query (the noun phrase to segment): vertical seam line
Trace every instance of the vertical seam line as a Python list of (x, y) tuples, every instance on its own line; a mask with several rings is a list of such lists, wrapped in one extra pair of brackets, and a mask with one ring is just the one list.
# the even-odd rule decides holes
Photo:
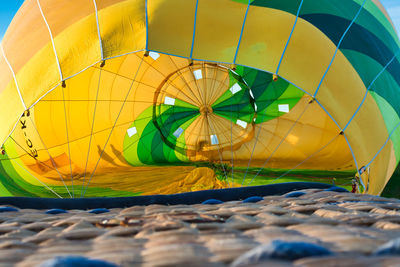
[(54, 53), (56, 58), (57, 64), (59, 71), (61, 81), (63, 81), (63, 75), (62, 73), (60, 64), (58, 55), (56, 49), (53, 36), (49, 25), (46, 18), (44, 14), (40, 3), (39, 0), (37, 0), (37, 2), (40, 12), (45, 23), (49, 32), (49, 33), (51, 40), (53, 48)]
[(101, 60), (104, 60), (103, 41), (102, 43), (100, 28), (99, 20), (98, 11), (96, 0), (93, 0), (93, 2), (95, 10), (96, 20), (98, 36), (100, 45), (101, 56)]
[(148, 28), (149, 30), (148, 23), (148, 0), (145, 0), (145, 20), (146, 26), (145, 24), (146, 28), (146, 42), (145, 49), (147, 52), (148, 48), (148, 41), (149, 37)]
[(301, 2), (297, 11), (297, 13), (295, 21), (288, 39), (284, 48), (284, 50), (282, 54), (275, 74), (278, 75), (279, 70), (285, 54), (291, 39), (294, 32), (295, 28), (296, 27), (299, 16), (304, 0), (301, 0)]
[(197, 18), (198, 6), (199, 0), (196, 0), (195, 12), (194, 19), (194, 23), (193, 32), (191, 48), (190, 55), (190, 59), (192, 59), (193, 52), (195, 39), (196, 28)]
[(244, 19), (242, 25), (241, 32), (239, 38), (238, 44), (235, 52), (233, 63), (234, 65), (236, 62), (236, 61), (238, 53), (240, 47), (243, 34), (248, 13), (251, 1), (252, 0), (249, 0), (248, 3), (245, 14)]
[(22, 96), (17, 80), (16, 76), (14, 71), (5, 54), (2, 43), (1, 45), (0, 45), (3, 56), (12, 74), (16, 88), (20, 98), (22, 104), (25, 110), (27, 110), (27, 108)]
[(366, 166), (367, 167), (369, 167), (380, 153), (389, 141), (391, 137), (400, 125), (400, 121), (391, 132), (386, 140), (382, 146), (370, 161)]
[(400, 48), (394, 55), (392, 58), (384, 67), (378, 74), (371, 83), (368, 87), (366, 91), (362, 101), (359, 106), (350, 119), (346, 125), (343, 129), (343, 131), (345, 131), (357, 114), (363, 105), (366, 99), (368, 92), (374, 84), (376, 81), (384, 72), (388, 67), (394, 60), (396, 58), (400, 51)]
[(327, 69), (324, 74), (314, 94), (314, 98), (315, 98), (325, 78), (331, 67), (332, 66), (340, 47), (340, 46), (348, 32), (363, 9), (365, 4), (367, 0), (364, 0), (364, 1), (360, 8), (351, 22), (347, 28), (339, 41), (339, 43), (337, 44), (335, 52), (329, 64)]

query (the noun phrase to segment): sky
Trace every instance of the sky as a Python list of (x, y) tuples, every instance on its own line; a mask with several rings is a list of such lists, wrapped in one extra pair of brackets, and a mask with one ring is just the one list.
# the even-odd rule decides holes
[(393, 23), (394, 23), (398, 33), (400, 33), (400, 0), (382, 0), (383, 5), (384, 5), (392, 19)]
[(25, 0), (0, 0), (0, 40), (1, 40), (5, 32), (13, 17), (18, 10), (21, 5), (24, 1)]
[[(13, 17), (24, 0), (0, 0), (0, 40), (2, 39), (5, 32), (7, 28)], [(388, 11), (396, 27), (398, 32), (400, 33), (400, 0), (381, 0), (381, 1)], [(287, 1), (289, 0), (284, 0)]]

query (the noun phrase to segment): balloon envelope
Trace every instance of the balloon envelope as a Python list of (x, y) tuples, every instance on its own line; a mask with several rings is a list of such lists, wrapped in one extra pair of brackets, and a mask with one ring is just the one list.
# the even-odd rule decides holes
[(2, 108), (0, 134), (4, 155), (0, 155), (0, 195), (5, 196), (48, 196), (69, 197), (92, 196), (123, 196), (173, 193), (291, 181), (321, 181), (351, 187), (353, 175), (358, 174), (363, 192), (380, 194), (395, 168), (400, 158), (399, 40), (390, 19), (379, 1), (343, 0), (300, 1), (194, 0), (187, 1), (169, 0), (26, 0), (3, 38), (0, 62), (0, 101)]

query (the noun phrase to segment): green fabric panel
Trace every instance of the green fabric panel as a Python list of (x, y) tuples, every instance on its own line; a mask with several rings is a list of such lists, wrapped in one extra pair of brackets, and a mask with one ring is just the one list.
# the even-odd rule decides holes
[(123, 148), (123, 153), (124, 157), (129, 164), (134, 166), (143, 165), (145, 164), (139, 159), (138, 152), (138, 146), (140, 139), (147, 124), (152, 120), (152, 116), (153, 112), (152, 107), (150, 107), (143, 111), (129, 128), (136, 127), (137, 132), (134, 136), (130, 137), (126, 134), (124, 139)]
[[(398, 47), (399, 41), (396, 33), (391, 24), (377, 6), (371, 1), (367, 1), (364, 7), (364, 11), (360, 13), (356, 23), (357, 23), (371, 31), (375, 35), (383, 42), (388, 45), (389, 43), (392, 48)], [(350, 0), (337, 0), (333, 1), (329, 0), (304, 0), (300, 13), (300, 17), (310, 14), (327, 14), (345, 18), (350, 21), (355, 17), (361, 5), (365, 1), (361, 0), (352, 1)], [(300, 1), (288, 1), (274, 0), (270, 1), (260, 0), (254, 0), (251, 5), (272, 8), (287, 12), (296, 15), (299, 7)], [(336, 27), (338, 32), (343, 33), (345, 29)], [(326, 23), (334, 23), (331, 21), (326, 19)]]
[(257, 118), (256, 123), (261, 123), (275, 118), (286, 113), (278, 111), (278, 104), (289, 104), (290, 109), (294, 107), (303, 96), (303, 92), (283, 79), (279, 79), (273, 82), (272, 74), (242, 66), (238, 66), (235, 73), (230, 74), (235, 77), (231, 79), (230, 86), (234, 83), (238, 83), (242, 89), (234, 95), (228, 90), (218, 99), (213, 107), (215, 113), (223, 117), (236, 123), (237, 119), (251, 123), (254, 117), (254, 110), (247, 86), (249, 86), (254, 97), (255, 103), (257, 110)]
[[(2, 159), (0, 162), (0, 196), (12, 196), (16, 195), (12, 193), (13, 189), (13, 186), (10, 187), (10, 180), (13, 181), (5, 170), (3, 163), (4, 162), (7, 160), (1, 157), (0, 158)], [(14, 185), (16, 184), (14, 183), (13, 183)], [(8, 189), (9, 187), (10, 189)]]
[(289, 106), (289, 110), (293, 109), (294, 107), (304, 95), (304, 92), (292, 85), (289, 85), (285, 91), (284, 90), (283, 94), (276, 99), (270, 100), (270, 104), (263, 110), (259, 112), (258, 113), (257, 119), (256, 123), (261, 123), (275, 118), (283, 115), (287, 113), (281, 112), (279, 110), (279, 105), (282, 104), (288, 104)]
[[(382, 113), (388, 133), (389, 134), (394, 130), (399, 123), (400, 119), (396, 112), (386, 100), (380, 96), (376, 92), (370, 91), (369, 93), (372, 95), (380, 109)], [(393, 143), (395, 151), (395, 155), (398, 162), (400, 159), (400, 136), (398, 128), (397, 129), (397, 135), (396, 133), (391, 136), (391, 139)]]
[[(400, 114), (400, 87), (391, 74), (386, 70), (390, 69), (388, 67), (375, 81), (370, 90), (377, 93), (387, 101), (398, 114)], [(385, 66), (383, 66), (377, 62), (373, 59), (363, 54), (354, 51), (348, 50), (343, 51), (348, 59), (349, 58), (351, 62), (356, 62), (359, 67), (358, 72), (366, 87), (370, 86), (370, 85)]]
[[(352, 1), (348, 0), (333, 1), (329, 0), (321, 0), (317, 1), (309, 0), (305, 0), (300, 13), (300, 17), (311, 23), (327, 35), (335, 43), (337, 43), (357, 13), (363, 0)], [(352, 32), (356, 27), (367, 29), (382, 43), (378, 45), (386, 46), (392, 54), (398, 49), (399, 44), (399, 40), (390, 23), (383, 14), (371, 1), (367, 2), (364, 9), (360, 14), (356, 21), (356, 26), (352, 27), (346, 36), (352, 37)], [(273, 8), (285, 11), (296, 15), (298, 6), (298, 3), (293, 3), (293, 1), (272, 0), (270, 1), (257, 0), (251, 3), (256, 6)], [(357, 51), (360, 44), (355, 37), (355, 44), (350, 48)], [(342, 48), (349, 48), (348, 40), (343, 43)], [(364, 48), (360, 51), (367, 51)], [(366, 29), (363, 33), (367, 34)], [(359, 67), (355, 65), (356, 70)], [(375, 15), (373, 14), (379, 14), (379, 16)], [(389, 55), (384, 58), (392, 56)], [(367, 52), (371, 53), (372, 51)]]
[[(162, 124), (162, 129), (165, 130), (165, 135), (171, 143), (176, 145), (176, 139), (172, 140), (170, 138), (173, 134), (179, 127), (182, 124), (197, 114), (198, 114), (198, 111), (190, 109), (178, 107), (173, 106), (168, 110), (163, 113), (160, 117)], [(159, 163), (168, 162), (179, 162), (179, 161), (174, 152), (173, 148), (172, 148), (165, 144), (158, 131), (153, 138), (152, 153), (152, 157), (154, 161)]]
[[(365, 9), (360, 14), (356, 20), (355, 23), (361, 26), (369, 31), (379, 39), (389, 48), (392, 53), (394, 53), (398, 50), (399, 42), (398, 37), (392, 35), (392, 27), (388, 28), (377, 19), (374, 15), (367, 11), (371, 6), (376, 7), (372, 1), (368, 1), (365, 5)], [(380, 11), (378, 12), (383, 15)]]
[[(190, 108), (179, 106), (172, 106), (162, 104), (156, 107), (156, 112), (157, 116), (153, 119), (153, 107), (150, 107), (143, 112), (131, 126), (137, 128), (137, 134), (130, 138), (126, 133), (124, 143), (124, 156), (128, 163), (135, 166), (145, 164), (181, 162), (182, 157), (177, 157), (176, 151), (164, 142), (167, 141), (174, 145), (175, 145), (177, 140), (172, 134), (182, 125), (186, 124), (185, 129), (190, 125), (186, 123), (194, 120), (198, 117), (199, 113), (198, 109), (190, 104)], [(153, 122), (155, 118), (160, 128), (159, 131)], [(164, 140), (161, 134), (160, 129), (163, 133), (163, 135), (168, 139)]]
[(396, 45), (400, 45), (400, 42), (396, 31), (393, 27), (392, 23), (388, 20), (384, 13), (376, 6), (376, 4), (371, 1), (367, 1), (366, 6), (365, 4), (365, 9), (369, 11), (371, 14), (387, 31), (391, 36), (394, 41), (398, 44)]
[(175, 99), (175, 106), (187, 108), (196, 110), (199, 109), (195, 106), (191, 104), (179, 99)]
[(301, 2), (301, 0), (290, 1), (274, 0), (267, 0), (269, 1), (261, 0), (255, 0), (253, 1), (252, 1), (251, 5), (255, 6), (272, 8), (280, 10), (296, 15), (298, 9)]
[[(177, 137), (177, 144), (178, 144), (185, 149), (186, 149), (185, 139), (186, 135), (186, 129), (201, 115), (198, 115), (193, 118), (189, 120), (180, 126), (184, 131), (178, 139)], [(180, 151), (175, 150), (175, 155), (179, 161), (185, 162), (189, 162), (189, 161), (188, 157), (183, 153), (178, 152)]]
[[(142, 163), (147, 164), (152, 164), (156, 161), (152, 158), (152, 150), (151, 152), (154, 137), (158, 131), (152, 122), (151, 119), (144, 129), (142, 135), (140, 135), (140, 139), (139, 139), (137, 152), (139, 157), (139, 159)], [(161, 142), (161, 140), (158, 141)]]

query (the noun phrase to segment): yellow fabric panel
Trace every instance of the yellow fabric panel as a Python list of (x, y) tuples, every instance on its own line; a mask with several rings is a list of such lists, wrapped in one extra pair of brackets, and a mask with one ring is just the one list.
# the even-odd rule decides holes
[(5, 138), (9, 135), (12, 130), (18, 119), (21, 115), (24, 109), (23, 103), (21, 102), (20, 97), (17, 90), (12, 73), (4, 58), (3, 54), (0, 51), (0, 97), (1, 109), (3, 112), (7, 112), (7, 116), (0, 116), (0, 125), (3, 125), (0, 128), (0, 146), (5, 142)]
[(196, 0), (167, 0), (152, 0), (148, 2), (148, 49), (182, 56), (189, 57), (191, 48), (193, 32)]
[[(66, 143), (67, 139), (66, 132), (65, 117), (62, 91), (60, 86), (55, 89), (49, 93), (40, 101), (34, 106), (33, 111), (34, 109), (35, 122), (37, 126), (38, 131), (43, 135), (42, 137), (46, 145), (49, 149), (55, 147), (59, 146)], [(57, 154), (51, 153), (55, 157), (60, 155), (65, 151), (59, 150)]]
[(62, 71), (63, 78), (67, 78), (88, 67), (99, 61), (101, 57), (100, 47), (95, 14), (94, 13), (75, 24), (73, 24), (56, 37), (54, 37), (54, 41)]
[(239, 39), (247, 6), (246, 5), (229, 0), (221, 0), (217, 1), (213, 0), (203, 0), (199, 2), (197, 15), (195, 39), (194, 44), (193, 57), (197, 59), (204, 59), (221, 62), (233, 62)]
[[(338, 170), (339, 169), (354, 169), (354, 163), (346, 141), (343, 136), (338, 136), (340, 130), (326, 114), (317, 103), (308, 104), (310, 99), (306, 95), (290, 112), (280, 117), (261, 124), (256, 126), (253, 138), (246, 143), (242, 144), (240, 148), (234, 151), (234, 162), (238, 165), (243, 164), (247, 167), (248, 159), (248, 155), (251, 155), (254, 145), (256, 144), (250, 167), (258, 167), (262, 166), (276, 148), (279, 147), (269, 161), (266, 167), (277, 168), (291, 168), (298, 164), (330, 142), (336, 136), (336, 140), (329, 145), (329, 149), (325, 149), (302, 164), (301, 168)], [(229, 161), (231, 157), (231, 151), (225, 151), (223, 154), (225, 160)], [(194, 122), (185, 132), (191, 132), (196, 126)], [(302, 113), (303, 114), (289, 134), (287, 134), (290, 129)], [(194, 141), (189, 139), (195, 137), (187, 137), (187, 144)], [(260, 127), (263, 127), (257, 140), (256, 138)], [(218, 153), (214, 155), (215, 160), (219, 160)], [(287, 135), (283, 143), (279, 145), (282, 139)], [(230, 131), (230, 125), (228, 122), (227, 130)], [(226, 138), (230, 140), (230, 132)], [(336, 159), (332, 163), (332, 158)]]
[[(121, 2), (126, 1), (127, 0), (95, 0), (96, 1), (97, 9), (99, 10), (104, 9), (110, 6)], [(92, 0), (90, 0), (92, 1), (94, 0)]]
[(370, 194), (377, 195), (381, 194), (386, 184), (389, 180), (395, 169), (397, 164), (394, 153), (393, 144), (391, 140), (389, 141), (375, 159), (370, 166), (369, 175), (369, 187), (368, 184), (368, 171), (362, 175), (363, 181), (366, 187), (368, 187), (368, 191), (366, 193)]
[(140, 50), (145, 48), (146, 35), (145, 16), (145, 0), (131, 0), (127, 1), (124, 1), (99, 11), (99, 19), (100, 29), (103, 45), (104, 58), (112, 57)]
[[(240, 47), (238, 52), (237, 61), (239, 64), (250, 66), (268, 71), (274, 74), (293, 26), (295, 19), (294, 15), (275, 9), (271, 9), (262, 7), (250, 6), (246, 22)], [(260, 58), (264, 59), (255, 62), (254, 58)]]
[(14, 82), (10, 82), (6, 88), (1, 92), (0, 96), (1, 108), (2, 112), (7, 112), (7, 116), (0, 116), (0, 125), (3, 125), (0, 128), (0, 146), (4, 143), (6, 139), (11, 132), (18, 119), (21, 115), (24, 109), (19, 96)]
[(387, 145), (388, 146), (390, 146), (390, 153), (389, 160), (385, 159), (384, 164), (387, 164), (387, 170), (385, 178), (385, 182), (380, 185), (381, 188), (379, 194), (380, 195), (392, 176), (397, 166), (397, 162), (398, 163), (395, 156), (395, 151), (393, 145), (393, 143), (390, 139)]
[[(95, 12), (93, 0), (72, 0), (64, 1), (44, 0), (40, 0), (40, 4), (42, 8), (45, 17), (48, 23), (52, 33), (54, 37), (59, 34), (71, 25), (75, 24), (75, 23), (89, 15)], [(36, 0), (33, 1), (36, 2)]]
[[(24, 180), (29, 183), (37, 186), (41, 186), (42, 184), (36, 179), (35, 178), (33, 173), (29, 174), (27, 173), (31, 171), (30, 170), (24, 166), (23, 158), (28, 157), (26, 156), (19, 158), (15, 159), (9, 161), (12, 165), (14, 169), (19, 175), (21, 178), (22, 176)], [(15, 157), (19, 156), (19, 154), (15, 153)]]
[[(36, 130), (34, 109), (25, 112), (12, 135), (12, 139), (8, 139), (10, 143), (12, 141), (14, 149), (9, 149), (10, 146), (7, 147), (7, 153), (10, 158), (13, 158), (18, 156), (21, 158), (10, 161), (23, 178), (29, 182), (38, 185), (42, 185), (36, 180), (38, 179), (47, 184), (53, 180), (60, 180), (60, 174), (55, 171), (53, 162), (49, 161), (49, 156), (45, 146), (44, 146), (42, 137), (43, 131), (40, 136)], [(62, 170), (62, 164), (55, 159), (56, 165), (61, 172), (69, 173), (69, 168)], [(52, 156), (57, 156), (53, 149)], [(32, 174), (28, 174), (29, 171)], [(35, 160), (35, 155), (37, 155)]]
[[(52, 44), (49, 43), (41, 50), (20, 70), (16, 76), (19, 87), (23, 98), (27, 107), (30, 107), (38, 98), (42, 96), (51, 89), (55, 87), (60, 81), (60, 76), (58, 67)], [(22, 113), (23, 109), (19, 112)]]
[[(262, 160), (264, 158), (269, 157), (272, 152), (279, 144), (282, 139), (287, 135), (285, 139), (273, 156), (270, 165), (272, 167), (284, 167), (284, 165), (279, 165), (279, 160), (284, 159), (284, 162), (293, 162), (293, 164), (299, 163), (306, 158), (317, 151), (339, 134), (339, 129), (323, 111), (317, 103), (308, 104), (310, 97), (304, 97), (288, 114), (263, 124), (263, 130), (260, 134), (258, 144), (262, 145), (267, 148), (264, 153), (261, 149), (260, 154), (254, 153), (254, 158)], [(352, 166), (352, 159), (346, 143), (344, 139), (340, 137), (336, 147), (330, 151), (324, 150), (326, 154), (320, 157), (307, 160), (303, 167), (311, 168), (334, 169), (347, 167), (348, 168)], [(340, 159), (333, 163), (331, 160), (333, 154), (335, 159)], [(291, 131), (290, 129), (297, 120), (298, 121)], [(298, 119), (301, 113), (304, 114)]]
[(41, 14), (36, 0), (26, 0), (12, 21), (2, 41), (5, 53), (15, 73), (18, 73), (21, 68), (40, 50), (51, 40), (48, 30)]
[[(132, 79), (118, 75), (120, 71), (130, 68), (130, 75), (134, 77), (142, 57), (135, 54), (123, 57), (109, 60), (101, 71), (101, 78), (99, 83), (100, 68), (98, 64), (92, 67), (69, 80), (63, 94), (66, 101), (66, 109), (71, 158), (74, 173), (82, 173), (85, 167), (89, 145), (89, 140), (94, 116), (94, 125), (87, 171), (93, 170), (119, 113), (127, 93), (132, 84)], [(39, 131), (44, 133), (43, 139), (48, 140), (50, 153), (59, 157), (62, 151), (68, 151), (68, 148), (64, 145), (67, 141), (63, 99), (61, 87), (50, 93), (35, 106), (36, 120), (38, 124)], [(113, 131), (107, 147), (104, 153), (112, 155), (117, 151), (122, 151), (123, 138), (128, 127), (134, 120), (133, 115), (137, 116), (144, 110), (128, 101), (123, 108), (116, 127)], [(103, 168), (112, 163), (102, 159), (98, 167)], [(119, 164), (127, 164), (120, 156), (114, 160)], [(136, 91), (138, 83), (133, 83), (130, 96)], [(95, 117), (94, 111), (97, 89), (99, 91)], [(147, 96), (147, 101), (152, 100), (153, 92)], [(145, 108), (151, 105), (150, 101)], [(45, 123), (52, 120), (51, 124)]]
[(9, 84), (10, 83), (14, 83), (14, 81), (11, 70), (10, 69), (6, 62), (6, 61), (0, 49), (0, 74), (1, 72), (0, 79), (0, 95), (1, 97), (1, 93), (6, 89)]
[[(341, 128), (345, 127), (345, 126), (356, 111), (363, 99), (367, 90), (363, 82), (348, 60), (347, 60), (343, 54), (338, 52), (316, 96), (316, 97), (324, 106), (335, 119)], [(376, 106), (376, 114), (380, 114), (377, 104)]]
[(46, 160), (49, 158), (44, 147), (40, 137), (37, 131), (35, 130), (36, 126), (34, 123), (34, 110), (24, 111), (24, 115), (20, 119), (15, 130), (12, 135), (12, 137), (15, 141), (16, 145), (16, 149), (19, 155), (23, 155), (28, 153), (33, 156), (25, 157), (23, 160), (26, 165), (32, 165), (36, 164), (36, 160), (33, 155), (38, 155), (38, 158)]
[[(318, 29), (303, 19), (299, 18), (297, 23), (280, 68), (279, 74), (288, 80), (309, 93), (313, 95), (317, 87), (334, 54), (336, 47), (326, 35), (325, 35)], [(262, 62), (266, 56), (261, 55), (253, 59)], [(336, 62), (340, 65), (341, 61)], [(307, 35), (307, 39), (303, 37)], [(333, 71), (331, 75), (335, 75)]]
[[(378, 151), (388, 138), (388, 133), (383, 118), (373, 97), (368, 93), (367, 97), (363, 105), (346, 130), (346, 134), (356, 156), (359, 167), (366, 165)], [(373, 127), (373, 132), (369, 129)]]

